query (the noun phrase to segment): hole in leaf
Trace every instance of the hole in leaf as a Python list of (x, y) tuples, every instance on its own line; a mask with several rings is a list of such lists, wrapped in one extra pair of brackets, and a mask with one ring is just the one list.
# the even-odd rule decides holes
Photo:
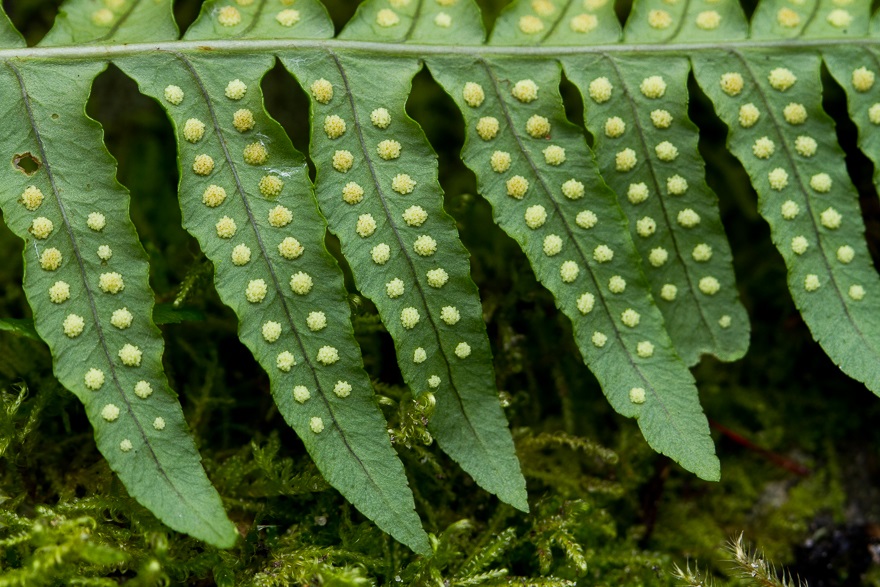
[(3, 8), (17, 30), (21, 32), (29, 46), (36, 45), (45, 35), (53, 25), (59, 2), (54, 0), (39, 2), (5, 2)]
[(484, 27), (486, 31), (491, 32), (495, 25), (496, 21), (502, 10), (508, 2), (504, 2), (497, 0), (492, 0), (488, 2), (480, 2), (480, 5)]
[(22, 172), (29, 176), (33, 175), (41, 167), (41, 162), (29, 152), (21, 154), (16, 154), (12, 160), (13, 165), (17, 170)]
[(181, 30), (186, 31), (198, 16), (201, 8), (201, 2), (193, 0), (179, 0), (173, 3), (174, 18)]
[(741, 6), (745, 14), (746, 19), (750, 21), (756, 9), (758, 4), (757, 0), (744, 0), (741, 2)]
[(631, 12), (633, 3), (632, 0), (617, 0), (614, 5), (614, 11), (622, 27), (625, 26)]
[[(757, 208), (757, 197), (745, 168), (726, 148), (727, 129), (715, 113), (712, 103), (699, 86), (691, 72), (688, 78), (688, 115), (700, 131), (698, 137), (698, 149), (707, 165), (707, 183), (718, 194), (721, 213), (726, 226), (734, 220), (738, 223), (753, 223), (749, 230), (762, 230), (766, 227), (759, 219)], [(731, 230), (737, 230), (738, 226), (727, 228), (729, 236)], [(735, 218), (740, 214), (745, 218)], [(765, 232), (767, 239), (770, 232)]]
[(467, 215), (474, 204), (476, 191), (476, 178), (461, 160), (460, 155), (464, 140), (465, 122), (457, 106), (430, 74), (426, 66), (414, 76), (411, 90), (406, 103), (406, 112), (418, 122), (438, 156), (439, 168), (439, 180), (445, 191), (445, 209), (453, 215)]

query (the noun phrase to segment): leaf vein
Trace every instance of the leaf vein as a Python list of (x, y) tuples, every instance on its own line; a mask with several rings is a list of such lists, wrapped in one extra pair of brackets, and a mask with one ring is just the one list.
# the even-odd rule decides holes
[(669, 216), (665, 198), (661, 196), (661, 185), (658, 181), (654, 161), (650, 154), (649, 145), (635, 105), (635, 101), (629, 85), (622, 74), (618, 65), (609, 55), (603, 57), (609, 62), (622, 86), (624, 95), (628, 98), (625, 101), (630, 108), (643, 152), (648, 153), (646, 159), (657, 196), (673, 245), (676, 257), (684, 268), (684, 274), (690, 291), (698, 309), (701, 320), (712, 337), (716, 349), (720, 344), (716, 331), (711, 325), (705, 314), (703, 305), (699, 303), (699, 295), (690, 274), (690, 267), (684, 260), (684, 256), (679, 245), (680, 233), (675, 227)]
[[(782, 137), (781, 143), (788, 163), (796, 177), (801, 190), (804, 195), (804, 200), (810, 220), (810, 225), (817, 243), (822, 247), (821, 259), (836, 294), (836, 298), (842, 307), (844, 313), (852, 327), (856, 331), (866, 347), (870, 348), (874, 347), (865, 336), (853, 318), (844, 302), (843, 294), (838, 286), (836, 277), (828, 261), (825, 248), (825, 242), (822, 238), (817, 226), (809, 191), (799, 168), (796, 164), (788, 142)], [(780, 128), (782, 127), (774, 110), (770, 105), (769, 101), (748, 60), (738, 51), (731, 51), (743, 65), (754, 83), (754, 87), (771, 119), (777, 134), (781, 136)]]
[(76, 258), (83, 284), (89, 303), (94, 325), (103, 351), (106, 358), (114, 385), (132, 418), (159, 472), (182, 501), (187, 501), (169, 477), (154, 450), (138, 418), (134, 416), (134, 411), (128, 398), (124, 392), (117, 376), (116, 370), (99, 317), (94, 293), (87, 280), (85, 264), (66, 209), (60, 194), (53, 169), (53, 165), (49, 160), (45, 149), (45, 145), (34, 115), (29, 95), (21, 71), (14, 65), (7, 61), (6, 65), (16, 76), (22, 95), (22, 100), (26, 110), (50, 184), (52, 188), (52, 192), (61, 215)]
[(359, 115), (355, 106), (348, 77), (335, 52), (329, 52), (337, 67), (346, 90), (346, 96), (352, 111), (356, 133), (370, 171), (371, 176), (387, 219), (398, 242), (399, 248), (403, 253), (412, 274), (416, 289), (424, 306), (431, 325), (431, 331), (437, 341), (438, 351), (443, 357), (447, 375), (454, 391), (454, 396), (469, 427), (473, 433), (473, 436), (482, 442), (482, 438), (470, 418), (469, 413), (465, 410), (461, 396), (455, 383), (454, 373), (449, 364), (449, 359), (440, 341), (438, 329), (410, 253), (401, 236), (394, 218), (388, 207), (381, 183), (378, 179), (373, 162), (362, 133)]
[(241, 198), (259, 246), (261, 254), (268, 268), (269, 273), (288, 322), (302, 353), (316, 387), (320, 391), (319, 395), (345, 447), (381, 494), (383, 499), (387, 499), (379, 484), (373, 478), (372, 473), (352, 447), (344, 428), (340, 425), (332, 405), (328, 400), (324, 389), (315, 374), (315, 367), (308, 354), (290, 310), (282, 288), (260, 232), (244, 187), (242, 183), (235, 164), (230, 154), (223, 130), (217, 117), (216, 111), (210, 98), (207, 89), (198, 73), (190, 61), (183, 55), (179, 53), (174, 54), (186, 67), (200, 91), (212, 118), (212, 124), (222, 146), (225, 158), (233, 174), (236, 184), (236, 188)]

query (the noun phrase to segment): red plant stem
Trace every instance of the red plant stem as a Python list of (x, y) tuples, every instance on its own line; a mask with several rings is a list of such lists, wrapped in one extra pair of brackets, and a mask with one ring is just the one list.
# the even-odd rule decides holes
[(812, 471), (807, 467), (795, 461), (782, 456), (760, 446), (759, 446), (743, 436), (724, 426), (710, 419), (710, 426), (736, 443), (752, 451), (759, 453), (777, 465), (793, 473), (803, 476), (809, 475)]

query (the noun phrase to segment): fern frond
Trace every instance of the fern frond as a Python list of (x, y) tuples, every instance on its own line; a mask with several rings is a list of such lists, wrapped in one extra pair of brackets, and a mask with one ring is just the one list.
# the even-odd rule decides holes
[[(787, 54), (735, 51), (693, 57), (695, 78), (714, 104), (717, 114), (730, 127), (729, 148), (745, 167), (759, 196), (759, 211), (770, 225), (772, 238), (788, 266), (788, 283), (794, 301), (814, 336), (832, 360), (848, 375), (865, 383), (868, 388), (880, 395), (880, 284), (863, 238), (864, 228), (856, 191), (847, 173), (842, 150), (838, 147), (832, 120), (822, 111), (819, 91), (821, 57), (809, 53)], [(730, 87), (725, 80), (743, 80)]]
[[(5, 222), (25, 243), (25, 291), (34, 313), (36, 329), (52, 350), (56, 378), (84, 403), (99, 448), (131, 494), (169, 526), (215, 544), (229, 546), (235, 541), (236, 531), (224, 513), (219, 498), (202, 469), (179, 404), (164, 375), (161, 362), (164, 343), (151, 317), (154, 296), (149, 286), (147, 258), (128, 215), (129, 194), (115, 181), (115, 163), (102, 145), (100, 127), (82, 113), (93, 77), (105, 67), (102, 63), (56, 65), (50, 68), (6, 61), (0, 86), (9, 124), (0, 131), (0, 142), (18, 164), (6, 171), (6, 188), (0, 196)], [(77, 160), (91, 162), (85, 169)], [(56, 91), (60, 83), (66, 91)]]
[[(314, 127), (312, 148), (319, 172), (317, 191), (332, 231), (340, 237), (360, 290), (377, 304), (380, 316), (397, 344), (399, 363), (407, 383), (417, 393), (431, 390), (440, 398), (429, 428), (441, 447), (462, 465), (480, 485), (521, 509), (527, 509), (524, 485), (507, 426), (494, 391), (494, 376), (476, 288), (468, 275), (466, 252), (459, 242), (452, 220), (443, 210), (435, 170), (423, 175), (413, 172), (409, 179), (421, 184), (404, 212), (404, 199), (392, 191), (391, 177), (380, 177), (377, 164), (383, 161), (368, 135), (380, 128), (368, 121), (375, 107), (359, 103), (361, 94), (348, 89), (350, 84), (361, 86), (371, 77), (368, 65), (341, 54), (323, 52), (281, 58), (286, 67), (298, 77), (313, 100)], [(372, 63), (373, 67), (399, 71), (394, 84), (384, 84), (383, 93), (372, 93), (371, 98), (393, 121), (394, 138), (382, 143), (397, 154), (392, 163), (423, 159), (433, 156), (422, 133), (404, 111), (405, 89), (414, 73), (411, 62)], [(272, 23), (250, 10), (243, 10), (241, 27), (217, 27), (209, 3), (186, 37), (193, 38), (211, 34), (234, 36), (271, 31), (270, 36), (283, 28), (300, 36), (321, 38), (333, 31), (322, 5), (314, 2), (296, 5), (297, 20), (289, 27), (279, 26), (284, 19), (280, 11)], [(425, 255), (418, 252), (419, 227), (426, 234), (422, 241), (440, 249)], [(354, 155), (365, 158), (368, 166), (354, 165)], [(371, 268), (380, 266), (388, 279), (382, 280)]]
[[(705, 353), (733, 361), (746, 350), (750, 325), (737, 296), (731, 256), (687, 111), (687, 81), (691, 70), (730, 130), (729, 145), (751, 176), (775, 243), (788, 266), (791, 294), (816, 339), (843, 370), (880, 395), (880, 284), (866, 245), (858, 203), (831, 120), (821, 109), (820, 74), (823, 61), (846, 92), (864, 152), (879, 163), (880, 103), (873, 102), (880, 55), (874, 47), (880, 19), (864, 0), (842, 7), (829, 0), (797, 5), (781, 0), (761, 0), (750, 24), (736, 0), (699, 3), (636, 0), (623, 28), (608, 0), (516, 0), (503, 11), (488, 41), (474, 0), (367, 0), (339, 36), (319, 0), (290, 2), (209, 0), (181, 41), (169, 0), (66, 0), (52, 30), (38, 47), (28, 47), (0, 10), (0, 92), (7, 115), (0, 139), (13, 156), (1, 202), (5, 219), (26, 244), (25, 289), (35, 313), (35, 329), (52, 350), (57, 378), (84, 401), (101, 450), (132, 494), (170, 526), (223, 546), (235, 535), (206, 476), (161, 368), (162, 341), (151, 317), (154, 306), (146, 261), (97, 127), (81, 113), (93, 79), (111, 58), (166, 108), (178, 134), (183, 220), (214, 266), (216, 290), (239, 317), (240, 337), (269, 375), (272, 393), (284, 418), (297, 431), (326, 479), (379, 526), (421, 553), (430, 549), (354, 337), (341, 271), (325, 247), (326, 216), (362, 293), (373, 301), (395, 344), (403, 379), (422, 403), (403, 415), (402, 434), (437, 443), (485, 488), (522, 510), (527, 508), (525, 485), (497, 393), (482, 307), (454, 221), (444, 210), (435, 154), (405, 107), (413, 77), (425, 63), (462, 111), (467, 130), (463, 156), (500, 225), (522, 248), (538, 278), (572, 322), (579, 349), (617, 412), (637, 419), (649, 444), (705, 479), (718, 479), (719, 465), (689, 367)], [(259, 82), (278, 57), (311, 98), (311, 155), (318, 169), (316, 200), (304, 160), (263, 107)], [(238, 461), (227, 469), (236, 485), (262, 466), (267, 492), (290, 493), (303, 484), (266, 448), (257, 466)], [(565, 117), (560, 90), (562, 70), (580, 91), (595, 150)], [(559, 542), (578, 568), (584, 560), (563, 527)], [(3, 320), (0, 329), (28, 335), (28, 322)], [(425, 581), (438, 581), (438, 566), (424, 565), (417, 571)], [(184, 282), (177, 305), (186, 299), (199, 271)], [(499, 577), (473, 575), (473, 581), (498, 582)], [(339, 580), (361, 580), (345, 569)]]
[(178, 53), (119, 61), (121, 68), (140, 83), (141, 91), (163, 103), (177, 130), (181, 167), (180, 198), (185, 227), (195, 236), (215, 266), (215, 281), (220, 298), (240, 316), (240, 337), (269, 375), (273, 397), (286, 421), (297, 431), (325, 478), (378, 525), (415, 550), (427, 552), (427, 538), (418, 520), (400, 461), (392, 450), (381, 413), (372, 398), (372, 389), (354, 337), (341, 271), (323, 244), (325, 225), (316, 207), (303, 158), (294, 149), (278, 123), (268, 117), (263, 106), (259, 80), (272, 64), (272, 57), (199, 58)]
[[(417, 60), (367, 60), (347, 55), (324, 52), (281, 59), (312, 95), (312, 153), (318, 170), (317, 191), (332, 230), (339, 238), (360, 290), (374, 302), (397, 347), (398, 363), (406, 381), (416, 393), (431, 391), (438, 400), (429, 428), (439, 445), (485, 488), (519, 509), (528, 510), (523, 481), (495, 387), (490, 351), (477, 290), (469, 276), (468, 254), (459, 241), (453, 220), (443, 211), (435, 158), (418, 126), (404, 112), (411, 77), (420, 69)], [(318, 85), (334, 88), (326, 101)]]
[[(427, 60), (433, 74), (462, 110), (468, 132), (462, 160), (476, 173), (481, 194), (493, 204), (496, 222), (522, 246), (539, 280), (553, 293), (561, 310), (571, 319), (581, 353), (617, 412), (637, 419), (649, 445), (705, 479), (717, 479), (718, 463), (692, 378), (673, 347), (653, 299), (625, 221), (612, 193), (603, 183), (581, 133), (565, 120), (559, 93), (560, 71), (559, 66), (538, 68), (526, 61), (478, 60), (470, 62), (463, 81), (461, 61)], [(477, 103), (469, 93), (478, 85), (483, 99)]]
[[(618, 56), (593, 59), (564, 59), (565, 72), (580, 90), (585, 102), (587, 127), (595, 138), (594, 147), (603, 176), (618, 196), (618, 201), (628, 217), (630, 232), (642, 258), (654, 294), (675, 347), (688, 365), (696, 364), (704, 353), (713, 354), (723, 360), (737, 360), (747, 351), (749, 333), (749, 318), (739, 301), (731, 262), (732, 258), (719, 215), (716, 196), (705, 183), (703, 162), (697, 151), (697, 130), (687, 117), (687, 80), (690, 68), (687, 59), (670, 57), (651, 59)], [(634, 153), (636, 164), (627, 171), (627, 154)], [(651, 87), (653, 81), (664, 84), (656, 89)]]

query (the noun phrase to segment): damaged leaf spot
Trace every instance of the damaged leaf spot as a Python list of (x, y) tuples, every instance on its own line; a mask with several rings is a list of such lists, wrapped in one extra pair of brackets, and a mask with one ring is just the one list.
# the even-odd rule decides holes
[(29, 177), (38, 171), (42, 164), (36, 157), (29, 152), (14, 155), (12, 162), (15, 169), (24, 173)]

